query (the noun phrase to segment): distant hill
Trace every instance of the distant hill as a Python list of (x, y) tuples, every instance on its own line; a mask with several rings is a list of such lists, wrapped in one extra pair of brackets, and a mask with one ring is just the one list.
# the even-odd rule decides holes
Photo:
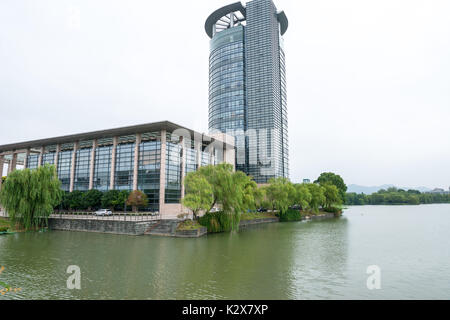
[[(387, 189), (392, 187), (396, 187), (397, 186), (391, 184), (387, 184), (379, 186), (364, 186), (352, 184), (348, 185), (348, 189), (347, 192), (352, 193), (356, 193), (361, 194), (359, 193), (369, 194), (367, 195), (377, 192), (382, 189)], [(433, 190), (431, 189), (426, 187), (408, 188), (398, 187), (396, 188), (407, 190), (412, 189), (417, 190), (421, 192), (428, 192)]]

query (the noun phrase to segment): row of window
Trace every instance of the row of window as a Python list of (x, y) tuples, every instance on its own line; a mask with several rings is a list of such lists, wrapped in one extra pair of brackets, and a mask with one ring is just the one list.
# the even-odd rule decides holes
[[(140, 190), (153, 189), (158, 189), (157, 195), (159, 200), (159, 183), (160, 153), (161, 147), (159, 141), (149, 141), (140, 143), (138, 178), (138, 186)], [(116, 163), (115, 170), (114, 189), (121, 190), (132, 190), (133, 186), (134, 166), (134, 153), (135, 143), (118, 145), (116, 149)], [(113, 146), (102, 146), (95, 149), (93, 180), (93, 188), (102, 191), (106, 191), (110, 189), (110, 185), (112, 154)], [(92, 148), (76, 150), (75, 163), (74, 190), (85, 191), (89, 189), (90, 169), (90, 160), (92, 152)], [(70, 191), (70, 182), (73, 151), (68, 150), (59, 152), (57, 171), (58, 177), (61, 181), (63, 191)], [(34, 169), (38, 167), (38, 163), (39, 155), (33, 154), (28, 157), (27, 164), (27, 168)], [(54, 164), (55, 153), (48, 153), (43, 155), (43, 164)], [(155, 192), (152, 192), (152, 196), (150, 202), (155, 202)]]

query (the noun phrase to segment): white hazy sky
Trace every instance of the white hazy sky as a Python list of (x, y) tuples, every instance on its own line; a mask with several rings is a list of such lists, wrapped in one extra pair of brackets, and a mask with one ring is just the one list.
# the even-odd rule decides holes
[[(322, 171), (331, 171), (341, 174), (348, 184), (377, 185), (388, 183), (406, 187), (448, 187), (450, 183), (450, 0), (275, 0), (277, 8), (285, 10), (290, 21), (289, 29), (284, 38), (287, 58), (291, 180), (298, 181), (304, 178), (315, 179)], [(207, 133), (209, 40), (204, 31), (204, 22), (211, 11), (234, 1), (216, 0), (174, 1), (60, 0), (1, 0), (0, 5), (0, 145), (9, 143), (164, 120), (168, 120)]]

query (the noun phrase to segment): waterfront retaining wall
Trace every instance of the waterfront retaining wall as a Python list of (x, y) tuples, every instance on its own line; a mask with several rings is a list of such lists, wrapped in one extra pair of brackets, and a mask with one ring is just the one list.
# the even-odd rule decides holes
[[(70, 231), (91, 232), (130, 235), (154, 235), (187, 238), (196, 238), (204, 236), (208, 233), (206, 226), (195, 230), (186, 230), (178, 231), (176, 229), (181, 220), (167, 220), (142, 222), (134, 221), (95, 220), (83, 219), (67, 219), (49, 218), (49, 229), (54, 230)], [(260, 219), (240, 221), (239, 228), (244, 229), (256, 225), (279, 222), (279, 218), (264, 218)], [(336, 216), (332, 213), (325, 213), (323, 214), (310, 216), (308, 220), (318, 220), (334, 218)]]
[(157, 221), (140, 222), (126, 221), (100, 220), (76, 219), (59, 219), (51, 218), (48, 220), (49, 224), (49, 229), (53, 230), (72, 231), (90, 232), (115, 234), (132, 235), (143, 235), (148, 228), (157, 223)]
[(196, 238), (201, 237), (207, 234), (207, 228), (205, 227), (200, 228), (195, 230), (177, 230), (175, 234), (176, 237), (183, 238)]
[(325, 214), (314, 215), (310, 217), (312, 221), (313, 220), (321, 220), (326, 219), (335, 218), (335, 214), (333, 213), (323, 213)]
[(247, 220), (240, 221), (239, 228), (244, 228), (249, 227), (255, 225), (280, 222), (279, 221), (279, 218), (265, 218), (261, 219)]
[(145, 235), (162, 236), (167, 236), (171, 237), (175, 236), (176, 232), (176, 230), (180, 222), (179, 218), (174, 220), (161, 220), (156, 223), (156, 224), (152, 225), (145, 231)]

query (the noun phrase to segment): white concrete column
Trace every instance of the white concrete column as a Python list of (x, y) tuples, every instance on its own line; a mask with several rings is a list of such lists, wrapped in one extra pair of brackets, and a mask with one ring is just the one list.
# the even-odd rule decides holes
[(201, 168), (202, 158), (202, 144), (201, 142), (197, 142), (195, 146), (197, 153), (197, 170)]
[(69, 191), (72, 192), (73, 192), (74, 188), (75, 175), (76, 163), (76, 155), (79, 145), (79, 143), (78, 142), (74, 143), (74, 144), (71, 162), (70, 182), (70, 186)]
[(162, 130), (161, 133), (161, 151), (160, 172), (160, 186), (159, 199), (160, 215), (162, 215), (164, 210), (165, 198), (165, 193), (166, 171), (166, 155), (167, 151), (166, 144), (166, 130)]
[(225, 144), (224, 157), (224, 162), (233, 165), (233, 169), (235, 172), (236, 168), (236, 157), (235, 148), (227, 145), (228, 144)]
[(9, 174), (14, 171), (16, 170), (17, 160), (17, 153), (13, 153), (12, 158), (10, 164), (8, 168), (8, 174)]
[(133, 189), (134, 191), (138, 190), (138, 174), (139, 154), (139, 146), (141, 142), (142, 136), (141, 134), (137, 134), (136, 137), (135, 147), (134, 152), (134, 157), (133, 176)]
[(214, 152), (215, 148), (213, 147), (211, 147), (209, 151), (210, 157), (210, 164), (213, 165), (214, 163)]
[(54, 163), (57, 173), (58, 171), (58, 166), (59, 158), (59, 154), (61, 151), (61, 145), (59, 144), (57, 144), (56, 149), (54, 161)]
[(186, 168), (187, 150), (184, 139), (182, 136), (181, 139), (182, 154), (181, 161), (181, 198), (182, 200), (185, 196), (185, 188), (184, 184), (186, 172)]
[(43, 155), (45, 150), (45, 147), (41, 147), (40, 153), (38, 159), (38, 168), (42, 166), (43, 159)]
[(113, 146), (111, 158), (111, 162), (110, 183), (109, 190), (113, 190), (114, 189), (115, 171), (116, 157), (116, 153), (118, 142), (118, 137), (114, 137), (113, 140)]
[(95, 161), (95, 156), (97, 145), (97, 141), (95, 138), (92, 145), (92, 148), (90, 160), (90, 166), (89, 185), (89, 190), (92, 190), (93, 188), (94, 177)]

